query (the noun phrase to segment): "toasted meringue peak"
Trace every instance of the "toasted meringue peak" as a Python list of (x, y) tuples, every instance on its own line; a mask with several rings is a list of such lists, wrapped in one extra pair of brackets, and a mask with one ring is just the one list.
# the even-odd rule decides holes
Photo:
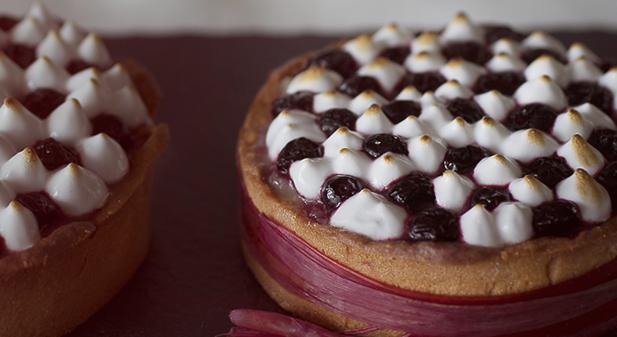
[(473, 175), (477, 183), (484, 185), (494, 185), (501, 186), (506, 185), (517, 178), (521, 177), (522, 173), (521, 169), (516, 162), (499, 154), (497, 154), (483, 159), (475, 166)]
[(505, 119), (510, 112), (515, 106), (516, 104), (514, 100), (508, 96), (503, 95), (503, 94), (496, 90), (492, 90), (478, 95), (474, 96), (474, 99), (479, 106), (484, 110), (485, 114), (497, 121), (501, 121)]
[(369, 107), (375, 104), (379, 105), (383, 105), (387, 103), (387, 100), (380, 95), (374, 91), (369, 89), (364, 91), (352, 99), (348, 107), (352, 112), (358, 116), (365, 112)]
[[(0, 135), (0, 165), (4, 164), (6, 162), (17, 153), (17, 149), (15, 147), (8, 139), (3, 136)], [(1, 204), (1, 201), (2, 191), (0, 187), (0, 206), (4, 206), (7, 204)]]
[(592, 104), (590, 103), (584, 103), (580, 105), (573, 108), (580, 113), (594, 128), (604, 128), (615, 129), (617, 128), (612, 118)]
[(508, 187), (510, 192), (515, 199), (531, 207), (539, 206), (540, 204), (553, 199), (553, 191), (532, 175), (527, 175), (521, 178), (513, 180)]
[(376, 104), (372, 104), (356, 121), (356, 130), (361, 133), (369, 135), (374, 134), (385, 133), (389, 133), (392, 131), (393, 125), (392, 123), (383, 112), (381, 108)]
[(460, 217), (460, 224), (463, 240), (467, 243), (473, 245), (487, 247), (498, 247), (503, 245), (499, 235), (495, 219), (493, 215), (488, 211), (481, 204), (477, 204), (470, 209)]
[(113, 93), (111, 97), (114, 109), (112, 113), (116, 116), (129, 128), (133, 128), (145, 123), (149, 122), (148, 111), (139, 93), (131, 84)]
[(552, 36), (544, 32), (540, 31), (536, 31), (529, 35), (522, 43), (523, 48), (528, 49), (545, 49), (550, 50), (556, 52), (560, 54), (565, 54), (566, 50), (562, 43), (558, 40)]
[(301, 91), (309, 91), (317, 93), (335, 89), (342, 81), (341, 76), (335, 72), (325, 68), (317, 66), (311, 66), (293, 77), (288, 86), (286, 92), (290, 94)]
[(396, 100), (403, 100), (420, 101), (422, 95), (415, 87), (410, 85), (411, 86), (407, 86), (402, 90), (401, 90), (395, 99)]
[(361, 76), (367, 76), (375, 78), (387, 92), (391, 92), (398, 83), (403, 75), (405, 74), (405, 69), (398, 64), (382, 57), (379, 57), (363, 66), (358, 70), (357, 74)]
[(0, 51), (0, 85), (6, 89), (8, 94), (17, 96), (21, 95), (25, 88), (24, 71), (7, 56)]
[(528, 81), (536, 79), (546, 75), (553, 79), (558, 84), (563, 87), (566, 86), (569, 80), (567, 67), (550, 55), (542, 55), (534, 60), (524, 71), (525, 76)]
[(473, 96), (473, 92), (467, 87), (463, 85), (456, 80), (449, 80), (440, 86), (439, 86), (435, 92), (435, 96), (441, 99), (447, 100), (451, 99), (460, 98), (469, 98)]
[(521, 72), (526, 68), (526, 64), (517, 56), (512, 54), (504, 53), (504, 52), (496, 54), (490, 59), (486, 66), (490, 71), (498, 73), (501, 72)]
[(105, 110), (106, 106), (110, 101), (109, 99), (111, 95), (105, 87), (99, 84), (97, 80), (90, 78), (87, 82), (78, 89), (70, 93), (67, 97), (67, 99), (73, 98), (79, 101), (84, 111), (88, 117), (93, 117), (97, 114)]
[(11, 36), (14, 43), (24, 44), (25, 45), (34, 47), (44, 38), (46, 34), (46, 30), (36, 18), (30, 16), (26, 16), (18, 23), (12, 28), (11, 32)]
[(491, 46), (491, 50), (494, 55), (506, 54), (514, 56), (519, 56), (521, 47), (519, 43), (509, 38), (501, 38), (493, 43)]
[(105, 184), (98, 176), (89, 170), (78, 165), (71, 163), (54, 173), (48, 180), (45, 190), (48, 194), (60, 207), (66, 214), (73, 216), (78, 216), (86, 214), (102, 207), (104, 204), (109, 193)]
[(65, 21), (61, 27), (59, 33), (63, 40), (69, 45), (74, 47), (78, 46), (83, 39), (86, 35), (81, 28), (71, 21)]
[(333, 173), (353, 176), (364, 180), (368, 180), (368, 172), (372, 162), (363, 151), (346, 148), (341, 148), (336, 155), (332, 159)]
[(109, 69), (103, 74), (103, 78), (105, 83), (110, 90), (118, 90), (128, 85), (132, 85), (132, 81), (130, 76), (128, 72), (125, 67), (120, 63), (116, 63), (113, 67)]
[(115, 183), (124, 177), (127, 173), (129, 169), (129, 164), (127, 156), (123, 149), (114, 139), (103, 133), (98, 134), (81, 140), (76, 147), (83, 165), (96, 174), (105, 182), (109, 184)]
[(381, 190), (386, 187), (395, 180), (409, 173), (414, 169), (414, 165), (407, 156), (399, 154), (387, 152), (372, 162), (369, 168), (368, 175), (368, 182), (375, 190)]
[(438, 106), (442, 106), (444, 105), (442, 100), (438, 99), (432, 91), (428, 91), (424, 93), (423, 93), (420, 99), (420, 103), (423, 108), (436, 105)]
[(531, 208), (519, 202), (503, 202), (494, 211), (494, 215), (500, 239), (504, 244), (516, 244), (528, 240), (533, 237), (533, 231), (532, 222), (533, 214)]
[(573, 135), (578, 134), (586, 139), (589, 137), (593, 129), (593, 124), (585, 118), (575, 109), (569, 109), (569, 110), (557, 116), (553, 127), (552, 134), (561, 142), (567, 142)]
[(400, 238), (403, 234), (404, 230), (404, 223), (407, 216), (406, 212), (401, 208), (393, 204), (381, 195), (372, 192), (367, 189), (364, 189), (346, 200), (334, 213), (331, 217), (330, 222), (332, 226), (344, 229), (367, 237), (373, 240), (384, 240)]
[(5, 183), (0, 180), (0, 206), (3, 208), (7, 206), (11, 201), (15, 199), (16, 195), (16, 193), (8, 187)]
[(26, 69), (25, 76), (27, 86), (32, 90), (40, 88), (49, 88), (61, 92), (66, 92), (66, 82), (70, 76), (68, 74), (64, 69), (57, 66), (47, 57), (44, 56), (39, 58)]
[(75, 99), (68, 99), (51, 113), (47, 119), (47, 128), (49, 132), (49, 136), (63, 143), (72, 144), (83, 138), (84, 138), (91, 134), (92, 128), (91, 124), (84, 112), (79, 102)]
[(457, 80), (461, 84), (467, 86), (472, 86), (476, 81), (478, 77), (486, 72), (485, 68), (470, 62), (462, 59), (456, 58), (449, 61), (446, 65), (441, 68), (440, 72), (446, 79), (451, 80)]
[(438, 37), (440, 36), (435, 32), (423, 32), (413, 40), (411, 44), (412, 54), (418, 54), (423, 52), (438, 53), (440, 52), (441, 48)]
[(314, 121), (314, 116), (309, 113), (297, 110), (282, 111), (273, 121), (270, 125), (266, 135), (266, 144), (268, 148), (268, 152), (270, 159), (274, 160), (282, 149), (292, 140), (303, 137), (315, 142), (320, 143), (325, 140), (325, 136), (319, 127)]
[(474, 124), (474, 138), (477, 144), (494, 152), (499, 152), (501, 145), (511, 133), (503, 124), (489, 117), (483, 117), (482, 119)]
[(336, 108), (339, 109), (348, 107), (351, 101), (350, 97), (340, 92), (335, 90), (327, 91), (318, 94), (313, 97), (313, 111), (316, 113), (322, 113), (328, 110)]
[(601, 70), (589, 59), (585, 57), (580, 57), (568, 63), (569, 78), (570, 76), (571, 81), (581, 81), (596, 82), (603, 74)]
[(433, 133), (437, 134), (439, 130), (450, 122), (453, 118), (450, 112), (444, 107), (440, 104), (441, 105), (433, 105), (423, 106), (419, 119), (422, 123), (430, 128)]
[(27, 146), (35, 143), (36, 141), (44, 138), (43, 124), (41, 120), (30, 112), (18, 101), (12, 98), (6, 98), (0, 109), (0, 134), (5, 136), (11, 143), (15, 145), (17, 149), (22, 149)]
[(394, 135), (401, 136), (407, 138), (411, 138), (423, 135), (429, 133), (427, 128), (416, 116), (410, 115), (403, 120), (395, 125), (394, 126), (392, 132)]
[(345, 43), (342, 47), (342, 49), (348, 52), (358, 63), (363, 64), (369, 63), (371, 61), (378, 55), (382, 48), (378, 44), (374, 42), (369, 35), (361, 35)]
[(36, 53), (38, 57), (44, 56), (50, 59), (53, 63), (59, 67), (65, 67), (68, 62), (73, 58), (73, 51), (66, 42), (62, 38), (57, 31), (51, 30), (36, 48)]
[(33, 2), (26, 15), (27, 16), (35, 18), (46, 30), (55, 28), (57, 25), (57, 19), (51, 14), (47, 8), (43, 3), (39, 1)]
[(548, 76), (542, 76), (540, 77), (526, 82), (517, 89), (514, 95), (519, 104), (523, 105), (533, 103), (542, 103), (550, 106), (558, 110), (563, 109), (567, 104), (567, 99), (564, 93), (557, 83), (556, 83)]
[(605, 188), (601, 185), (586, 171), (582, 169), (576, 169), (572, 175), (559, 183), (556, 188), (557, 197), (571, 201), (577, 204), (581, 212), (582, 219), (586, 221), (595, 223), (607, 220), (611, 214), (611, 201), (608, 193)]
[(570, 167), (574, 169), (583, 169), (593, 175), (594, 175), (604, 166), (605, 160), (601, 153), (588, 143), (586, 141), (582, 136), (576, 134), (571, 137), (569, 141), (564, 144), (557, 150), (557, 154), (565, 159)]
[(105, 83), (101, 73), (98, 69), (94, 67), (90, 67), (72, 75), (66, 82), (66, 87), (69, 92), (79, 91), (82, 87), (89, 85), (88, 84), (91, 80), (95, 80), (98, 84)]
[(528, 129), (516, 131), (506, 138), (501, 147), (501, 152), (508, 157), (524, 162), (529, 162), (537, 158), (550, 156), (556, 151), (559, 145), (554, 139), (541, 131), (531, 128), (533, 129)]
[(611, 90), (614, 96), (617, 96), (617, 67), (614, 67), (610, 69), (603, 75), (598, 79), (598, 83), (603, 86)]
[(451, 146), (457, 148), (466, 146), (474, 142), (473, 127), (469, 124), (461, 117), (457, 117), (454, 119), (439, 130), (439, 136), (444, 140)]
[(380, 28), (378, 31), (373, 34), (372, 39), (375, 43), (391, 47), (402, 45), (404, 45), (410, 42), (412, 36), (410, 31), (402, 27), (396, 23), (389, 23)]
[(333, 173), (333, 168), (330, 159), (326, 158), (306, 158), (292, 163), (289, 170), (290, 177), (298, 193), (308, 199), (318, 199), (320, 195), (320, 191), (324, 181)]
[(436, 172), (442, 163), (447, 149), (441, 142), (437, 141), (428, 135), (424, 135), (413, 138), (408, 143), (409, 156), (414, 165), (419, 171), (427, 173), (432, 173)]
[(31, 211), (16, 201), (11, 201), (8, 206), (0, 211), (0, 233), (7, 248), (12, 251), (21, 251), (31, 247), (40, 240), (40, 235), (36, 218)]
[(458, 13), (447, 25), (441, 35), (441, 41), (446, 42), (454, 42), (469, 41), (483, 43), (484, 41), (484, 36), (481, 28), (473, 24), (466, 14), (462, 13)]
[(437, 204), (445, 209), (456, 212), (461, 211), (474, 187), (474, 183), (466, 177), (462, 176), (455, 172), (447, 170), (443, 172), (443, 174), (433, 180), (434, 191)]
[(571, 62), (583, 57), (595, 63), (600, 63), (601, 59), (590, 49), (585, 45), (579, 42), (576, 42), (571, 44), (567, 52), (567, 56), (569, 61)]
[(364, 139), (359, 133), (352, 131), (345, 127), (341, 127), (333, 133), (323, 142), (324, 152), (324, 156), (329, 157), (338, 155), (340, 149), (345, 148), (357, 150), (361, 149), (363, 144)]
[(446, 60), (440, 53), (436, 52), (422, 51), (423, 52), (416, 53), (409, 55), (405, 61), (405, 65), (411, 72), (422, 73), (422, 72), (437, 71), (445, 64)]
[(90, 33), (81, 41), (78, 47), (77, 52), (81, 59), (91, 64), (96, 65), (100, 67), (105, 68), (112, 63), (111, 57), (108, 51), (100, 37), (94, 33)]
[(46, 180), (48, 175), (47, 171), (34, 151), (30, 147), (23, 150), (16, 154), (0, 167), (0, 178), (4, 182), (14, 191), (18, 193), (23, 193), (39, 191), (44, 189)]

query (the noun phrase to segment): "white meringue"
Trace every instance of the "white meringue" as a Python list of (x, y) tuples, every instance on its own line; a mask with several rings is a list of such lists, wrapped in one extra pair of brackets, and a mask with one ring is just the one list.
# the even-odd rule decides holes
[(368, 176), (368, 183), (376, 190), (381, 190), (386, 187), (395, 180), (410, 173), (414, 168), (413, 164), (407, 156), (399, 154), (387, 152), (374, 160), (369, 167)]
[(129, 171), (129, 162), (126, 154), (121, 146), (117, 142), (107, 135), (102, 133), (83, 139), (75, 146), (78, 152), (83, 166), (96, 174), (106, 183), (111, 184), (116, 182), (123, 178)]
[(584, 57), (580, 57), (572, 61), (568, 64), (568, 71), (571, 81), (578, 82), (596, 82), (603, 74), (601, 70), (591, 61)]
[(413, 86), (406, 86), (403, 90), (402, 89), (396, 97), (395, 100), (403, 100), (420, 101), (422, 94)]
[(6, 246), (10, 251), (21, 251), (31, 247), (40, 240), (40, 235), (38, 225), (35, 217), (32, 212), (18, 202), (13, 200), (8, 206), (0, 211), (0, 234), (3, 238)]
[(5, 88), (7, 95), (20, 96), (24, 92), (26, 88), (24, 76), (24, 71), (7, 56), (4, 53), (0, 52), (0, 85)]
[(92, 128), (91, 123), (83, 111), (79, 102), (75, 99), (68, 99), (51, 113), (47, 119), (47, 128), (49, 132), (49, 136), (63, 143), (71, 144), (76, 142), (81, 139), (86, 137), (91, 134)]
[(473, 245), (487, 247), (498, 247), (503, 245), (499, 234), (494, 216), (488, 211), (481, 204), (477, 204), (463, 214), (460, 218), (460, 224), (463, 240), (467, 243)]
[(83, 87), (88, 85), (88, 83), (92, 80), (96, 81), (99, 84), (104, 84), (108, 90), (110, 88), (106, 86), (106, 82), (103, 78), (102, 75), (98, 69), (93, 67), (91, 67), (81, 71), (70, 76), (66, 82), (66, 87), (69, 92), (73, 92), (79, 90)]
[(379, 105), (383, 105), (387, 103), (387, 100), (373, 90), (366, 90), (361, 93), (352, 99), (349, 104), (348, 109), (358, 116), (365, 112), (369, 107), (375, 104)]
[(84, 111), (88, 117), (93, 117), (106, 110), (107, 105), (111, 103), (110, 97), (111, 93), (95, 79), (89, 79), (82, 87), (72, 92), (67, 96), (67, 100), (73, 98), (79, 101)]
[(592, 51), (588, 47), (583, 44), (579, 42), (574, 42), (576, 43), (572, 43), (567, 51), (567, 57), (570, 62), (574, 61), (582, 57), (583, 57), (592, 62), (596, 63), (600, 63), (601, 59)]
[(336, 156), (341, 148), (346, 148), (356, 150), (361, 150), (364, 140), (361, 134), (356, 132), (352, 131), (345, 127), (340, 127), (327, 138), (323, 143), (324, 152), (324, 156), (327, 157)]
[(516, 244), (531, 239), (533, 235), (532, 219), (533, 215), (532, 210), (527, 206), (518, 202), (503, 202), (493, 211), (500, 239), (504, 244)]
[(574, 109), (569, 109), (569, 110), (557, 116), (551, 133), (561, 142), (567, 142), (573, 135), (578, 134), (587, 139), (590, 135), (593, 129), (593, 125), (576, 110)]
[(534, 60), (524, 71), (525, 78), (529, 81), (534, 80), (543, 76), (548, 76), (554, 81), (562, 87), (566, 86), (569, 81), (568, 70), (563, 64), (550, 55), (542, 55)]
[(501, 145), (511, 133), (503, 124), (489, 117), (483, 117), (482, 119), (474, 124), (474, 139), (477, 144), (494, 152), (498, 152), (501, 148)]
[(544, 32), (540, 31), (537, 31), (532, 33), (526, 38), (522, 41), (522, 47), (526, 49), (543, 49), (550, 50), (557, 53), (562, 55), (565, 54), (566, 50), (562, 43), (558, 40), (552, 36)]
[(413, 138), (408, 143), (409, 156), (414, 165), (419, 171), (427, 173), (432, 173), (436, 172), (442, 163), (447, 149), (443, 144), (437, 141), (428, 135), (424, 135)]
[(557, 154), (565, 159), (569, 166), (575, 169), (583, 169), (590, 174), (595, 175), (604, 166), (605, 160), (601, 153), (588, 143), (586, 141), (582, 136), (577, 134), (572, 136), (569, 141), (559, 147)]
[(64, 21), (59, 31), (59, 33), (63, 40), (64, 41), (71, 46), (74, 47), (78, 46), (83, 39), (86, 35), (82, 29), (74, 23), (70, 21)]
[(564, 93), (557, 83), (556, 83), (549, 77), (544, 75), (538, 78), (526, 82), (517, 89), (514, 95), (519, 104), (523, 105), (533, 103), (542, 103), (552, 107), (558, 110), (563, 109), (567, 104), (567, 99)]
[(411, 43), (412, 54), (418, 54), (423, 52), (436, 53), (440, 52), (441, 48), (438, 37), (438, 34), (434, 32), (423, 32), (413, 39)]
[(369, 170), (372, 162), (364, 152), (347, 148), (342, 148), (338, 150), (337, 155), (332, 158), (333, 173), (353, 176), (364, 180), (368, 180)]
[(581, 215), (583, 220), (594, 223), (605, 221), (611, 216), (611, 201), (608, 193), (605, 188), (593, 179), (593, 177), (583, 169), (576, 169), (572, 175), (559, 183), (556, 188), (557, 197), (563, 199), (576, 203), (581, 211)]
[(497, 121), (501, 121), (505, 119), (510, 112), (512, 111), (516, 104), (514, 100), (508, 96), (503, 95), (502, 93), (496, 90), (492, 90), (475, 96), (474, 97), (475, 102), (480, 106), (487, 116), (492, 118)]
[(553, 191), (532, 175), (527, 175), (521, 178), (513, 180), (509, 185), (508, 188), (513, 198), (531, 207), (535, 207), (545, 202), (553, 199)]
[(268, 151), (269, 155), (272, 160), (276, 159), (281, 150), (291, 141), (303, 137), (315, 142), (320, 143), (326, 138), (323, 133), (315, 123), (307, 123), (301, 124), (289, 123), (276, 128), (271, 125), (268, 134), (271, 134), (271, 141), (267, 143)]
[(436, 71), (440, 69), (446, 62), (445, 58), (438, 52), (434, 52), (422, 51), (422, 52), (410, 54), (405, 61), (406, 68), (415, 73), (421, 73), (425, 72)]
[(91, 64), (104, 68), (108, 67), (112, 63), (110, 55), (101, 38), (95, 33), (90, 33), (81, 41), (77, 49), (77, 53), (81, 59)]
[(428, 128), (424, 124), (423, 122), (419, 120), (416, 116), (410, 115), (404, 119), (400, 122), (395, 125), (392, 130), (392, 134), (395, 135), (407, 138), (413, 138), (424, 134), (428, 134), (429, 132)]
[(0, 134), (4, 135), (11, 143), (15, 145), (17, 149), (22, 149), (27, 146), (33, 145), (36, 141), (44, 138), (44, 130), (42, 121), (36, 116), (29, 111), (18, 101), (12, 98), (6, 98), (0, 109)]
[(70, 60), (74, 58), (74, 51), (70, 47), (63, 39), (57, 31), (51, 30), (36, 48), (36, 54), (39, 58), (44, 56), (50, 59), (53, 63), (59, 67), (65, 67)]
[(108, 88), (113, 91), (121, 89), (132, 84), (132, 81), (130, 75), (126, 69), (125, 66), (120, 63), (118, 63), (109, 69), (102, 75), (103, 81)]
[(449, 123), (454, 119), (450, 113), (443, 105), (439, 104), (440, 105), (433, 105), (423, 106), (420, 116), (418, 118), (422, 123), (430, 128), (432, 133), (437, 133), (443, 127)]
[(484, 35), (481, 27), (474, 25), (467, 16), (465, 13), (459, 13), (449, 22), (441, 34), (440, 38), (442, 42), (455, 42), (468, 41), (480, 43), (484, 43)]
[(290, 82), (286, 90), (289, 95), (301, 91), (310, 91), (316, 93), (333, 90), (341, 84), (342, 78), (339, 74), (331, 70), (322, 67), (312, 66), (294, 76)]
[(516, 162), (499, 154), (497, 154), (483, 159), (478, 163), (474, 169), (473, 176), (477, 183), (484, 185), (494, 185), (501, 186), (509, 184), (512, 181), (518, 178), (522, 175), (521, 169)]
[(410, 42), (412, 36), (410, 31), (399, 25), (395, 23), (390, 23), (385, 25), (372, 35), (372, 39), (376, 44), (383, 45), (390, 47), (398, 46), (406, 44)]
[[(514, 56), (519, 56), (521, 49), (520, 43), (516, 41), (509, 38), (501, 38), (493, 43), (491, 46), (492, 55), (507, 54)], [(521, 70), (525, 67), (523, 64), (523, 68), (519, 69)]]
[(400, 65), (382, 57), (378, 57), (360, 68), (357, 72), (358, 75), (363, 76), (367, 76), (375, 78), (387, 92), (391, 92), (398, 83), (403, 75), (405, 74), (405, 69)]
[(447, 170), (442, 173), (443, 174), (433, 180), (434, 191), (437, 204), (445, 209), (456, 212), (460, 211), (466, 203), (469, 196), (473, 190), (475, 185), (471, 180), (466, 177), (462, 176), (455, 172)]
[(102, 207), (106, 200), (109, 193), (105, 183), (95, 174), (87, 169), (72, 163), (54, 173), (48, 180), (45, 190), (48, 194), (60, 207), (67, 215), (74, 216), (84, 215)]
[(387, 117), (378, 105), (374, 104), (369, 107), (356, 121), (356, 130), (361, 133), (367, 135), (383, 133), (389, 133), (392, 131), (393, 125), (391, 121)]
[(347, 108), (351, 101), (350, 97), (342, 93), (335, 90), (331, 90), (317, 94), (313, 98), (313, 111), (319, 114), (331, 109), (338, 109)]
[(600, 128), (617, 129), (615, 123), (610, 116), (603, 112), (594, 105), (590, 103), (584, 103), (580, 105), (573, 108), (579, 112), (584, 119), (591, 123), (594, 128)]
[(331, 217), (330, 222), (332, 226), (344, 229), (367, 237), (373, 240), (386, 240), (399, 238), (403, 235), (404, 229), (404, 223), (407, 216), (406, 212), (401, 208), (393, 204), (380, 195), (369, 191), (368, 189), (364, 189), (346, 200), (334, 213)]
[(326, 179), (333, 173), (332, 162), (327, 158), (306, 158), (292, 163), (289, 169), (289, 174), (294, 186), (299, 194), (308, 199), (318, 199), (320, 195), (321, 187)]
[(35, 46), (45, 37), (46, 31), (39, 21), (35, 18), (30, 16), (26, 16), (12, 28), (11, 33), (12, 41), (16, 43), (23, 44), (29, 46)]
[(440, 99), (444, 100), (448, 100), (458, 98), (463, 98), (467, 99), (473, 96), (473, 92), (467, 87), (462, 85), (456, 80), (448, 80), (448, 81), (439, 86), (435, 92), (435, 96)]
[(501, 147), (501, 153), (511, 158), (524, 162), (529, 162), (537, 158), (550, 156), (556, 151), (559, 145), (553, 138), (536, 129), (526, 129), (513, 132), (511, 135), (506, 138)]
[(0, 179), (16, 193), (20, 193), (35, 192), (44, 189), (48, 174), (46, 169), (32, 148), (26, 148), (12, 157), (0, 167)]
[(463, 59), (456, 58), (451, 60), (444, 66), (440, 70), (441, 74), (448, 80), (456, 80), (461, 84), (465, 86), (472, 86), (480, 76), (486, 72), (485, 68)]
[(366, 64), (370, 62), (378, 55), (381, 50), (381, 46), (373, 41), (369, 35), (361, 35), (345, 43), (342, 47), (342, 49), (349, 53), (358, 63), (362, 64)]
[(25, 76), (27, 86), (32, 90), (40, 88), (49, 88), (61, 92), (66, 92), (65, 88), (69, 75), (64, 69), (59, 67), (46, 57), (44, 56), (39, 58), (26, 69)]
[(486, 65), (486, 66), (490, 71), (498, 73), (501, 72), (521, 72), (526, 68), (526, 64), (517, 56), (509, 53), (500, 52), (491, 58)]
[(457, 148), (466, 146), (474, 142), (474, 136), (473, 127), (469, 124), (461, 117), (457, 117), (454, 119), (439, 130), (439, 135), (442, 139), (446, 141), (448, 145)]
[(121, 120), (126, 127), (130, 128), (134, 128), (145, 123), (149, 122), (148, 111), (139, 93), (131, 84), (123, 88), (112, 93), (111, 98), (113, 105), (113, 110), (110, 112)]

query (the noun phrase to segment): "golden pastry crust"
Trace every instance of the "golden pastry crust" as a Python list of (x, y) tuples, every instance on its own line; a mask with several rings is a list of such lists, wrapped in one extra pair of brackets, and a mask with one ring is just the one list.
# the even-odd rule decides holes
[(308, 54), (292, 60), (274, 71), (259, 91), (250, 108), (240, 132), (237, 150), (240, 175), (249, 197), (260, 212), (293, 232), (324, 254), (354, 270), (386, 284), (414, 291), (443, 295), (466, 295), (483, 296), (515, 294), (546, 287), (580, 276), (617, 257), (617, 218), (613, 218), (601, 225), (584, 231), (574, 238), (538, 238), (500, 249), (476, 247), (461, 243), (433, 242), (412, 243), (400, 241), (373, 241), (358, 235), (312, 221), (290, 201), (282, 200), (276, 196), (264, 178), (262, 170), (265, 161), (263, 135), (271, 120), (271, 102), (279, 96), (281, 83), (287, 77), (299, 70), (308, 58)]
[[(125, 179), (110, 187), (110, 195), (104, 207), (92, 215), (92, 220), (69, 223), (59, 228), (28, 250), (11, 254), (0, 259), (0, 335), (18, 337), (46, 337), (63, 335), (88, 318), (120, 291), (147, 255), (150, 241), (149, 210), (149, 198), (153, 163), (165, 149), (169, 136), (166, 125), (158, 125), (151, 128), (146, 142), (129, 157), (131, 168)], [(158, 99), (158, 87), (150, 75), (134, 61), (124, 65), (131, 75), (138, 74), (133, 79), (140, 93), (149, 106), (152, 115)]]

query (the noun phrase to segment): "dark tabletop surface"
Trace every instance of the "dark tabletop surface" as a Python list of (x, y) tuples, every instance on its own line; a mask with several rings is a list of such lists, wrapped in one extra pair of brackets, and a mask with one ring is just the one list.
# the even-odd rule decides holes
[[(138, 60), (152, 71), (159, 81), (164, 95), (157, 119), (169, 125), (171, 130), (171, 144), (157, 167), (152, 206), (152, 222), (154, 233), (150, 254), (131, 282), (106, 306), (68, 336), (73, 337), (109, 336), (114, 337), (210, 337), (227, 331), (230, 327), (227, 317), (229, 310), (236, 308), (251, 308), (269, 310), (279, 310), (261, 289), (245, 266), (241, 256), (238, 240), (239, 214), (239, 198), (234, 156), (237, 132), (252, 98), (270, 70), (291, 57), (322, 46), (336, 39), (319, 37), (199, 37), (172, 36), (168, 37), (108, 39), (108, 45), (116, 58), (132, 57)], [(601, 56), (617, 57), (617, 34), (595, 32), (558, 34), (566, 42), (582, 40)]]

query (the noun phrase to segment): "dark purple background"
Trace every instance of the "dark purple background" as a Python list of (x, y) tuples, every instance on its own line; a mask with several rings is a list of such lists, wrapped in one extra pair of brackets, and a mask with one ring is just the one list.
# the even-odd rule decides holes
[[(134, 57), (151, 70), (160, 82), (164, 96), (157, 119), (171, 127), (171, 144), (158, 166), (152, 206), (153, 243), (150, 255), (133, 279), (119, 295), (87, 322), (75, 330), (69, 337), (173, 337), (209, 337), (229, 330), (228, 312), (235, 308), (277, 309), (276, 305), (266, 296), (244, 265), (238, 244), (238, 195), (234, 156), (237, 132), (252, 98), (270, 70), (291, 57), (327, 44), (336, 39), (315, 37), (289, 38), (244, 37), (175, 37), (110, 39), (107, 44), (116, 58)], [(582, 40), (602, 56), (617, 57), (617, 34), (589, 33), (585, 34), (559, 34), (567, 42)]]

